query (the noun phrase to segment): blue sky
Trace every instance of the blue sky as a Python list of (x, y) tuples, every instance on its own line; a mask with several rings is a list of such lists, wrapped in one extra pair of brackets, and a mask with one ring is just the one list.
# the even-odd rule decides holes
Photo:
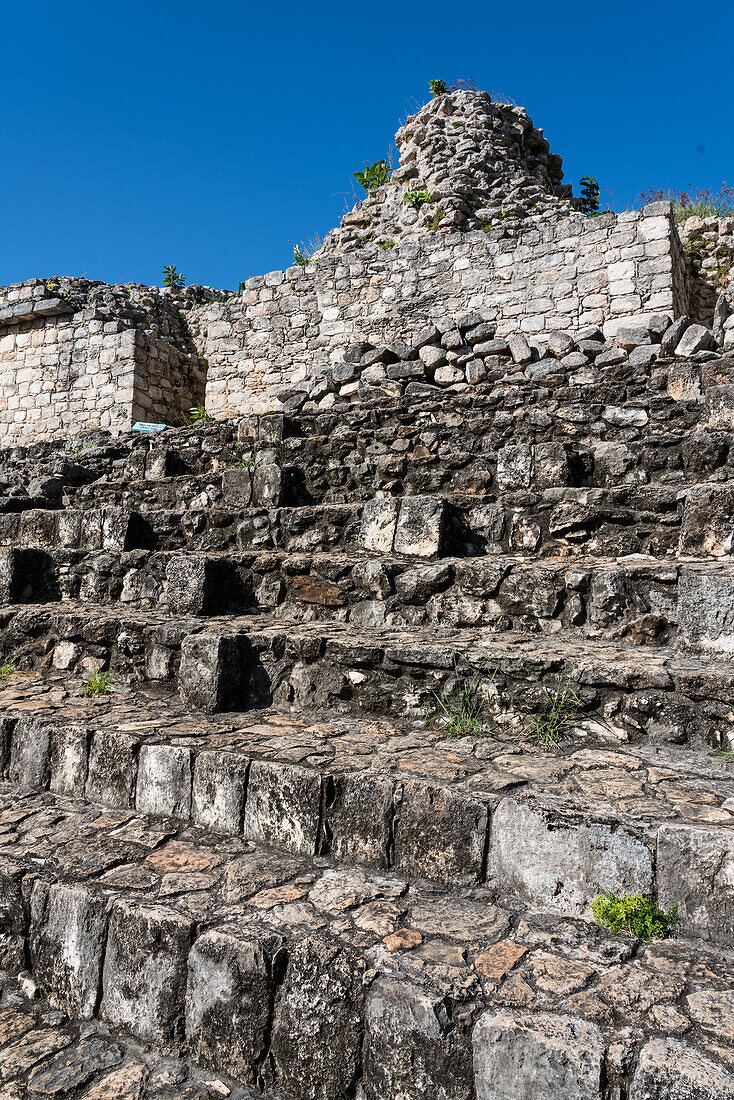
[(70, 274), (116, 282), (160, 283), (162, 264), (175, 263), (191, 282), (233, 288), (250, 275), (289, 265), (293, 242), (323, 233), (336, 223), (352, 193), (351, 173), (386, 154), (399, 122), (428, 98), (427, 80), (467, 78), (524, 106), (564, 160), (565, 178), (577, 191), (581, 175), (598, 177), (604, 201), (621, 210), (649, 188), (720, 187), (722, 181), (734, 182), (731, 42), (734, 20), (732, 1), (706, 0), (693, 10), (688, 3), (538, 4), (405, 2), (349, 4), (320, 0), (271, 3), (129, 0), (122, 4), (37, 0), (32, 4), (2, 4), (3, 55), (0, 76), (0, 285), (36, 276)]

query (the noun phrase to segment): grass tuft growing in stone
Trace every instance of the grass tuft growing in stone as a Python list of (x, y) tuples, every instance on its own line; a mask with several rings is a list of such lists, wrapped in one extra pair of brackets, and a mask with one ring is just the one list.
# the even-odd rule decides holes
[(17, 654), (7, 659), (0, 667), (0, 679), (7, 679), (16, 674), (20, 671), (19, 665), (21, 654)]
[(569, 736), (578, 725), (578, 713), (584, 704), (577, 694), (572, 682), (575, 670), (575, 665), (568, 674), (559, 681), (555, 691), (549, 691), (538, 679), (534, 678), (542, 694), (543, 702), (543, 709), (538, 713), (513, 699), (511, 704), (513, 712), (519, 720), (521, 732), (520, 741), (538, 745), (544, 752), (556, 749), (562, 740)]
[(88, 697), (93, 697), (111, 694), (112, 687), (111, 682), (111, 671), (94, 672), (84, 684), (85, 694)]
[(591, 910), (597, 924), (609, 928), (614, 934), (627, 934), (648, 942), (654, 938), (659, 939), (667, 938), (678, 921), (677, 905), (673, 905), (669, 912), (662, 910), (653, 901), (638, 894), (617, 896), (610, 892), (602, 891), (591, 904)]
[(471, 679), (462, 678), (457, 674), (451, 683), (440, 693), (433, 693), (434, 702), (428, 709), (426, 717), (428, 726), (437, 726), (447, 738), (460, 738), (466, 736), (482, 737), (493, 732), (494, 721), (490, 704), (490, 691), (496, 675), (496, 669), (490, 678), (489, 684), (483, 688), (480, 684), (479, 675), (475, 674)]

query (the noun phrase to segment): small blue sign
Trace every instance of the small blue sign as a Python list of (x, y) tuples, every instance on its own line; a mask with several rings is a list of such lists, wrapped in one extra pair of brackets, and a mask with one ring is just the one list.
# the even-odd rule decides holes
[(156, 423), (137, 422), (132, 426), (132, 431), (145, 432), (152, 432), (164, 430), (168, 427), (166, 424)]

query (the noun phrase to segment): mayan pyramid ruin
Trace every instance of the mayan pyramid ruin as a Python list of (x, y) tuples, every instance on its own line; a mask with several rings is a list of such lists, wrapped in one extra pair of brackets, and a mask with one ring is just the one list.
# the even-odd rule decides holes
[(473, 90), (439, 91), (398, 130), (396, 164), (374, 165), (363, 196), (310, 256), (299, 249), (293, 267), (250, 278), (238, 291), (111, 284), (51, 275), (0, 289), (0, 1100), (214, 1100), (734, 1100), (734, 219), (677, 220), (668, 200), (619, 214), (596, 209), (563, 182), (562, 161), (524, 110)]

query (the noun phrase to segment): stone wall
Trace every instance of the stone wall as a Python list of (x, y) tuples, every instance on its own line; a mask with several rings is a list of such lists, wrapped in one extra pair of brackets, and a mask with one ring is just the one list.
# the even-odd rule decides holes
[(76, 434), (95, 428), (128, 430), (136, 420), (181, 423), (191, 405), (204, 400), (205, 365), (198, 355), (182, 316), (193, 301), (190, 296), (146, 287), (115, 287), (80, 279), (63, 278), (50, 281), (34, 280), (0, 289), (0, 442), (6, 445)]
[(206, 408), (214, 417), (269, 409), (279, 391), (305, 378), (319, 364), (340, 359), (346, 345), (358, 339), (380, 344), (409, 339), (429, 322), (474, 311), (496, 322), (498, 336), (521, 332), (528, 336), (556, 330), (571, 331), (598, 325), (609, 336), (623, 325), (661, 311), (675, 316), (686, 308), (684, 265), (669, 203), (653, 203), (639, 211), (590, 218), (578, 214), (523, 230), (513, 237), (501, 232), (429, 233), (390, 249), (364, 249), (346, 256), (323, 255), (307, 265), (252, 278), (241, 296), (195, 309), (198, 343), (209, 365)]

